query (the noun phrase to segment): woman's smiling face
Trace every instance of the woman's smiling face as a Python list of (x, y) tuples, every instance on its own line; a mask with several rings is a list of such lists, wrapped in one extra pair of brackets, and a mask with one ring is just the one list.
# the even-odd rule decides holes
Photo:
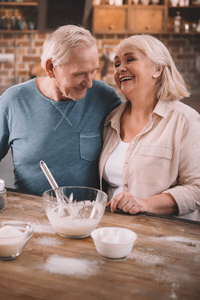
[(129, 100), (131, 95), (146, 90), (147, 92), (154, 89), (155, 85), (155, 80), (153, 79), (153, 75), (156, 68), (152, 64), (148, 58), (139, 50), (135, 50), (130, 47), (119, 47), (116, 54), (114, 62), (115, 66), (114, 78), (118, 87), (119, 87), (121, 91)]

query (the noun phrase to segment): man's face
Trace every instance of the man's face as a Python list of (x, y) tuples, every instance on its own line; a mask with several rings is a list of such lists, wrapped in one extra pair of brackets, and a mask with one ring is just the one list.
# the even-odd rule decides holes
[(99, 67), (98, 52), (97, 48), (98, 47), (94, 46), (90, 48), (85, 48), (73, 49), (69, 52), (68, 61), (66, 64), (60, 66), (56, 66), (53, 68), (55, 84), (56, 92), (59, 98), (63, 100), (68, 99), (72, 99), (76, 101), (81, 99), (85, 96), (87, 89), (92, 87), (93, 82), (95, 79), (96, 72)]

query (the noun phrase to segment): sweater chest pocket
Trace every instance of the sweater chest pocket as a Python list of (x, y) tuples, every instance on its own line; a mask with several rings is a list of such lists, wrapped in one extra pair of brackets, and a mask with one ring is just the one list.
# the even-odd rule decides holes
[(80, 154), (81, 158), (89, 161), (93, 161), (97, 159), (98, 159), (99, 156), (101, 151), (102, 143), (100, 134), (97, 132), (87, 133), (81, 132), (80, 135)]

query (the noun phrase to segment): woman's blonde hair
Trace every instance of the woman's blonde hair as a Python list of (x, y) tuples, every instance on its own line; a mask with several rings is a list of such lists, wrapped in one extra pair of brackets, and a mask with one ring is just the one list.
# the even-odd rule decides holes
[(96, 39), (92, 36), (90, 32), (84, 28), (80, 26), (72, 25), (65, 25), (60, 27), (55, 31), (48, 36), (43, 45), (43, 52), (41, 56), (41, 67), (45, 70), (47, 59), (51, 59), (55, 66), (61, 65), (67, 62), (68, 55), (70, 50), (76, 48), (89, 48), (95, 46), (97, 46)]
[(186, 84), (183, 78), (177, 69), (171, 56), (168, 50), (164, 44), (159, 40), (151, 35), (146, 34), (134, 35), (130, 37), (125, 39), (117, 46), (116, 51), (120, 48), (125, 47), (130, 47), (140, 51), (150, 60), (153, 65), (158, 66), (163, 66), (163, 71), (161, 75), (157, 80), (156, 88), (157, 98), (160, 100), (179, 100), (185, 97), (189, 97), (190, 93)]

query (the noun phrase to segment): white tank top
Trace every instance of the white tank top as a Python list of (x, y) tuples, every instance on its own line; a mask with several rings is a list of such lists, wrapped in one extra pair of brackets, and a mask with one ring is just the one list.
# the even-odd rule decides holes
[(110, 201), (116, 194), (117, 194), (123, 191), (123, 170), (125, 157), (127, 149), (129, 145), (129, 143), (127, 143), (123, 142), (120, 138), (120, 141), (118, 145), (112, 153), (106, 162), (103, 174), (103, 177), (105, 180), (109, 184), (108, 193), (108, 197)]

